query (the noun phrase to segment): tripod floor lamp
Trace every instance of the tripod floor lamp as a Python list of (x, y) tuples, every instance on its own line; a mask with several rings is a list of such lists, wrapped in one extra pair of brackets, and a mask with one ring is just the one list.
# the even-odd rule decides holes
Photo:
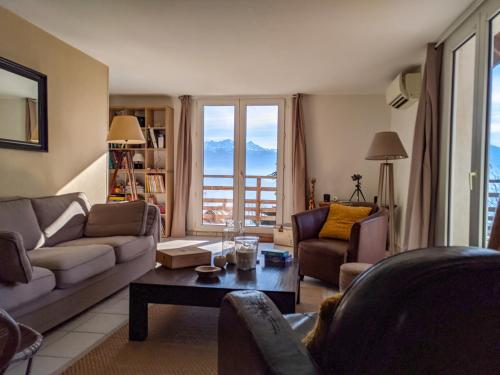
[(381, 163), (380, 168), (378, 191), (378, 202), (379, 206), (388, 208), (389, 212), (389, 251), (392, 256), (395, 252), (395, 234), (394, 213), (395, 209), (394, 196), (394, 181), (393, 164), (388, 160), (404, 159), (408, 157), (400, 138), (396, 132), (376, 132), (366, 156), (366, 160), (384, 160), (385, 162)]
[(129, 145), (138, 144), (142, 144), (146, 143), (144, 136), (137, 119), (135, 116), (130, 116), (120, 115), (113, 118), (109, 132), (107, 136), (107, 142), (113, 144), (121, 144), (123, 149), (113, 150), (112, 155), (115, 168), (110, 184), (108, 196), (112, 193), (116, 185), (117, 174), (122, 167), (124, 168), (127, 180), (130, 184), (131, 200), (138, 200), (138, 196), (134, 171), (133, 156), (133, 150), (126, 147)]

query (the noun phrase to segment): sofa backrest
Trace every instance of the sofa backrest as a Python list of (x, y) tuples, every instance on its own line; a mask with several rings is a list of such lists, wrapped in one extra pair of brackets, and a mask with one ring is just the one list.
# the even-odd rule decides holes
[(33, 208), (30, 199), (26, 198), (2, 198), (0, 201), (0, 230), (7, 231), (18, 232), (21, 236), (25, 249), (30, 250), (43, 244), (44, 240), (43, 235)]
[(30, 199), (41, 229), (45, 237), (45, 246), (52, 246), (58, 243), (72, 240), (83, 237), (84, 230), (90, 208), (89, 202), (84, 193), (71, 193), (63, 195), (34, 198)]

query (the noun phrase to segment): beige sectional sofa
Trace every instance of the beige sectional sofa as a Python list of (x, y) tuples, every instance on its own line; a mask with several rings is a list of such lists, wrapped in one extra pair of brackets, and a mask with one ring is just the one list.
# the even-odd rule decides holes
[(36, 198), (0, 198), (0, 308), (4, 309), (17, 320), (42, 332), (54, 327), (126, 286), (133, 280), (154, 267), (156, 246), (159, 239), (160, 216), (157, 208), (142, 201), (120, 204), (91, 206), (83, 193), (74, 193), (65, 195)]

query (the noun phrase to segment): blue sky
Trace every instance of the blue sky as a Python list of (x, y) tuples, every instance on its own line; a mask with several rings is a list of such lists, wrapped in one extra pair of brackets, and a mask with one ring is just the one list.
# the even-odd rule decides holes
[(500, 65), (498, 65), (493, 69), (492, 76), (491, 104), (490, 130), (490, 142), (492, 145), (500, 147)]
[[(278, 106), (264, 106), (247, 106), (247, 142), (251, 141), (265, 148), (277, 149), (277, 136)], [(234, 140), (234, 106), (204, 106), (204, 141), (218, 141), (226, 139)]]

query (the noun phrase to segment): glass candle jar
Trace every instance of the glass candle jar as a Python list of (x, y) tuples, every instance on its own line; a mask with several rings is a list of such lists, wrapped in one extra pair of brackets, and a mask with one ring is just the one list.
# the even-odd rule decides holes
[(250, 270), (256, 268), (256, 264), (258, 251), (258, 237), (252, 236), (242, 236), (240, 237), (235, 237), (236, 261), (237, 268), (244, 271)]

